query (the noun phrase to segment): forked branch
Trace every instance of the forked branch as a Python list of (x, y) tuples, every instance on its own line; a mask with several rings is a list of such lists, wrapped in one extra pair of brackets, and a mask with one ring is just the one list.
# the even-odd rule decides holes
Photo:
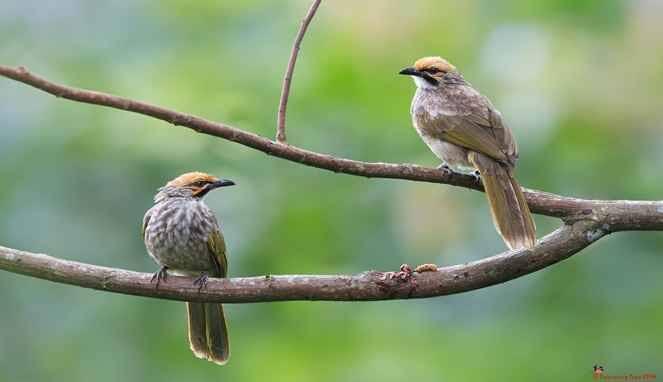
[[(167, 299), (232, 303), (296, 300), (332, 300), (355, 301), (433, 297), (468, 291), (504, 282), (547, 267), (571, 256), (607, 234), (618, 231), (639, 230), (663, 230), (663, 201), (592, 200), (567, 197), (539, 191), (525, 189), (526, 198), (532, 212), (563, 219), (564, 224), (561, 228), (540, 240), (532, 250), (511, 251), (462, 265), (449, 266), (422, 273), (366, 272), (356, 275), (267, 276), (224, 279), (211, 279), (206, 288), (200, 291), (189, 278), (171, 277), (157, 289), (150, 282), (151, 275), (123, 270), (101, 267), (0, 247), (0, 269), (52, 281), (113, 292)], [(147, 103), (105, 93), (60, 85), (31, 73), (23, 67), (0, 66), (0, 75), (18, 81), (59, 97), (79, 102), (104, 106), (145, 115), (209, 135), (225, 139), (286, 160), (339, 173), (372, 178), (386, 178), (447, 184), (482, 191), (482, 186), (472, 176), (409, 164), (363, 162), (315, 152), (286, 144), (286, 111), (291, 81), (301, 42), (321, 0), (314, 0), (296, 37), (284, 79), (277, 120), (276, 141), (221, 123)]]
[[(365, 162), (337, 157), (311, 151), (290, 145), (283, 145), (264, 137), (221, 123), (147, 103), (105, 93), (60, 85), (32, 73), (23, 67), (14, 68), (0, 65), (0, 75), (29, 85), (58, 97), (84, 103), (99, 105), (145, 115), (179, 126), (185, 127), (201, 133), (225, 139), (263, 152), (270, 155), (305, 165), (335, 172), (371, 178), (387, 178), (445, 184), (482, 191), (482, 187), (473, 176), (410, 164), (399, 164), (376, 162)], [(651, 206), (654, 211), (657, 205), (650, 206), (653, 202), (592, 200), (568, 197), (540, 191), (525, 189), (526, 198), (532, 212), (553, 217), (565, 218), (591, 215), (595, 210), (609, 208), (613, 211), (619, 207), (620, 214), (627, 213), (633, 208)], [(634, 228), (642, 230), (650, 228)]]
[[(566, 223), (562, 228), (543, 238), (532, 251), (507, 252), (472, 263), (440, 268), (435, 272), (417, 273), (406, 279), (388, 277), (390, 273), (368, 272), (352, 276), (270, 276), (211, 280), (207, 288), (199, 293), (189, 279), (174, 277), (157, 289), (149, 283), (150, 275), (84, 264), (0, 247), (0, 269), (53, 281), (114, 292), (162, 298), (194, 301), (243, 302), (298, 300), (373, 300), (399, 298), (421, 298), (464, 292), (504, 282), (544, 268), (571, 256), (608, 233), (627, 230), (663, 230), (663, 201), (620, 201), (590, 200), (567, 197), (527, 189), (526, 195), (532, 210), (538, 213), (562, 218)], [(146, 103), (102, 93), (59, 85), (32, 74), (25, 69), (0, 66), (0, 75), (22, 82), (62, 98), (139, 113), (189, 128), (199, 132), (229, 140), (284, 159), (310, 166), (353, 175), (372, 177), (392, 178), (448, 184), (478, 190), (482, 188), (470, 176), (408, 164), (370, 163), (334, 157), (275, 142), (263, 137), (220, 123)]]

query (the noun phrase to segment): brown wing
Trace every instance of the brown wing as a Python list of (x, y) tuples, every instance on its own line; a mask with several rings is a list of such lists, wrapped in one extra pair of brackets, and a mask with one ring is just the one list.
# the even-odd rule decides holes
[(503, 125), (500, 113), (493, 108), (486, 99), (484, 104), (479, 107), (462, 114), (454, 115), (446, 115), (437, 121), (440, 125), (441, 138), (446, 141), (486, 155), (498, 161), (514, 165), (518, 155), (516, 143), (509, 129)]
[(210, 250), (213, 262), (216, 265), (215, 274), (210, 274), (210, 276), (217, 277), (226, 277), (228, 268), (227, 266), (226, 249), (225, 241), (221, 232), (218, 229), (211, 233), (208, 239), (208, 247)]

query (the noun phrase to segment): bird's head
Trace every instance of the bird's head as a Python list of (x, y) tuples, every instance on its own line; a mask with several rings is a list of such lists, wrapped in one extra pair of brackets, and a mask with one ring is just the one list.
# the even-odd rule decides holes
[(202, 198), (209, 192), (217, 188), (235, 185), (233, 181), (225, 179), (220, 179), (211, 175), (201, 172), (190, 172), (181, 175), (171, 180), (163, 187), (159, 189), (159, 192), (155, 198), (155, 202), (167, 197), (185, 197)]
[(444, 82), (445, 76), (458, 73), (455, 67), (444, 59), (438, 56), (432, 57), (424, 57), (417, 60), (412, 67), (405, 68), (398, 73), (402, 75), (408, 75), (412, 77), (418, 88), (436, 88), (439, 84)]

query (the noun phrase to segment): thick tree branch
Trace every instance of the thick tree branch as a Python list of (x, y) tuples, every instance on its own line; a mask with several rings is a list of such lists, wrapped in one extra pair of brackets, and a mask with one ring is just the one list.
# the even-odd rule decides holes
[[(357, 161), (314, 152), (293, 146), (279, 143), (258, 135), (221, 123), (210, 121), (203, 118), (138, 101), (103, 93), (60, 85), (33, 74), (23, 67), (14, 68), (0, 65), (0, 75), (29, 85), (56, 96), (79, 102), (99, 105), (146, 115), (180, 126), (186, 127), (201, 133), (226, 139), (280, 158), (310, 166), (335, 172), (372, 178), (387, 178), (447, 184), (482, 191), (482, 187), (472, 176), (409, 164), (399, 164)], [(649, 209), (653, 214), (649, 224), (638, 226), (622, 225), (622, 229), (635, 229), (639, 230), (660, 229), (660, 215), (663, 210), (660, 202), (618, 201), (589, 200), (562, 196), (540, 191), (525, 189), (526, 197), (531, 210), (535, 213), (562, 218), (589, 216), (601, 210), (603, 214), (618, 212), (620, 222), (626, 221), (623, 218), (634, 210)]]
[(355, 275), (293, 275), (211, 279), (203, 290), (199, 291), (192, 278), (171, 276), (156, 289), (149, 274), (96, 266), (8, 248), (0, 247), (0, 269), (33, 277), (82, 287), (125, 294), (176, 300), (233, 303), (304, 300), (357, 301), (420, 298), (440, 296), (465, 292), (505, 282), (539, 270), (563, 260), (573, 255), (608, 233), (599, 222), (583, 220), (563, 227), (543, 238), (534, 249), (508, 252), (465, 264), (443, 267), (431, 272), (415, 273), (408, 279), (393, 277), (393, 273), (370, 271)]
[(302, 41), (305, 34), (322, 0), (314, 0), (311, 5), (305, 17), (302, 22), (295, 39), (291, 52), (284, 77), (278, 111), (277, 120), (277, 124), (276, 141), (280, 143), (286, 143), (286, 113), (292, 79), (296, 62)]
[[(566, 222), (563, 227), (545, 237), (530, 251), (508, 252), (467, 264), (439, 268), (434, 272), (416, 273), (407, 280), (380, 272), (367, 272), (352, 276), (272, 276), (210, 280), (207, 288), (199, 292), (190, 279), (173, 276), (157, 290), (150, 282), (151, 275), (96, 266), (0, 247), (0, 269), (58, 282), (121, 293), (161, 298), (192, 301), (245, 302), (300, 300), (345, 300), (349, 301), (431, 297), (463, 292), (501, 283), (544, 268), (571, 256), (608, 233), (629, 230), (663, 230), (663, 201), (616, 201), (588, 200), (561, 196), (540, 191), (526, 190), (526, 197), (533, 212), (561, 218)], [(370, 163), (334, 157), (275, 142), (261, 136), (220, 123), (146, 103), (102, 93), (59, 85), (32, 74), (25, 69), (0, 66), (0, 75), (22, 82), (57, 96), (80, 102), (101, 105), (146, 115), (244, 145), (277, 157), (314, 167), (359, 176), (403, 179), (448, 184), (482, 191), (481, 185), (470, 176), (408, 164)]]

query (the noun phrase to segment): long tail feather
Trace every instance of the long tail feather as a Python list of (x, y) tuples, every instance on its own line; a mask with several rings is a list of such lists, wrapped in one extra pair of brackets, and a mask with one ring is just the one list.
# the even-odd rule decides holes
[(203, 303), (186, 302), (188, 317), (188, 336), (190, 347), (195, 356), (203, 359), (207, 359), (208, 349), (206, 331), (206, 321), (205, 308)]
[(209, 360), (218, 364), (225, 364), (228, 360), (230, 355), (229, 350), (229, 344), (223, 308), (221, 304), (207, 303), (205, 307), (207, 330), (207, 342), (209, 350)]
[(222, 365), (228, 361), (229, 355), (229, 345), (227, 331), (223, 309), (221, 304), (187, 302), (188, 322), (188, 336), (190, 347), (195, 356)]
[(533, 248), (536, 242), (535, 225), (520, 186), (513, 176), (510, 168), (493, 160), (485, 155), (474, 152), (469, 155), (470, 160), (479, 171), (486, 192), (495, 226), (507, 245), (510, 249)]

